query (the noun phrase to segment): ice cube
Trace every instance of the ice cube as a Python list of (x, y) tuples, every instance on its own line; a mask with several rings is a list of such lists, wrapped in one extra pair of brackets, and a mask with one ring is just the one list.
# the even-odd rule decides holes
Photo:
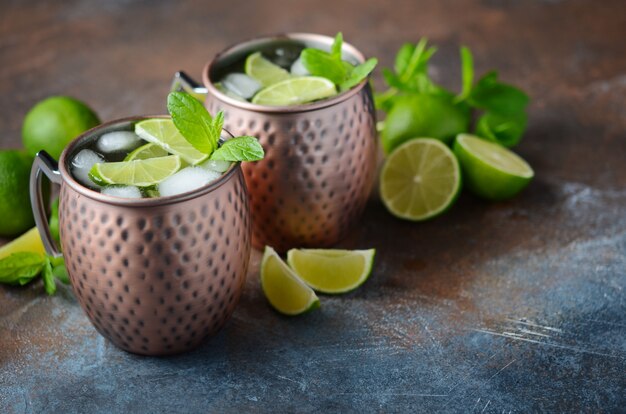
[(274, 50), (273, 54), (269, 54), (270, 60), (274, 63), (286, 69), (290, 67), (293, 62), (297, 59), (301, 52), (302, 47), (294, 45), (284, 45), (286, 46), (279, 47)]
[(107, 195), (125, 198), (142, 198), (142, 194), (138, 187), (132, 186), (107, 186), (101, 190), (101, 193)]
[(141, 143), (141, 138), (134, 133), (129, 131), (117, 131), (104, 134), (97, 140), (97, 149), (105, 154), (132, 150), (138, 147)]
[(161, 196), (171, 196), (191, 191), (201, 187), (220, 178), (222, 173), (198, 167), (187, 167), (169, 177), (158, 185), (158, 190)]
[(89, 178), (88, 174), (94, 164), (105, 162), (104, 158), (92, 150), (87, 149), (83, 149), (75, 155), (71, 162), (71, 171), (73, 176), (82, 184), (88, 187), (94, 188), (98, 188), (100, 187)]
[(302, 62), (302, 58), (298, 58), (298, 59), (294, 61), (291, 67), (290, 71), (292, 75), (297, 76), (306, 76), (310, 75), (310, 73), (305, 67)]
[(230, 161), (214, 160), (208, 160), (200, 165), (203, 168), (211, 170), (217, 172), (222, 173), (226, 171), (230, 167), (231, 163)]
[(253, 78), (242, 73), (231, 73), (224, 78), (221, 83), (229, 90), (234, 93), (246, 99), (252, 98), (257, 91), (261, 89), (262, 85)]

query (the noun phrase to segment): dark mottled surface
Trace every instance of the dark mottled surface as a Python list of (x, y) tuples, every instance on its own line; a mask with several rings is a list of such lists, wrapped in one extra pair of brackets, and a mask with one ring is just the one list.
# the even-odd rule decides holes
[(491, 205), (464, 195), (449, 214), (425, 224), (411, 224), (393, 219), (374, 197), (367, 209), (363, 223), (342, 245), (380, 249), (374, 275), (360, 290), (342, 297), (324, 297), (322, 309), (303, 318), (283, 318), (269, 309), (259, 289), (256, 252), (242, 302), (226, 329), (195, 352), (167, 359), (137, 357), (115, 349), (95, 332), (67, 289), (54, 297), (45, 297), (39, 284), (25, 289), (0, 287), (0, 412), (435, 412), (626, 412), (626, 125), (624, 98), (626, 94), (626, 4), (622, 1), (395, 1), (393, 7), (382, 1), (283, 2), (277, 1), (180, 2), (86, 1), (46, 2), (1, 0), (0, 7), (0, 146), (17, 147), (22, 116), (35, 101), (53, 93), (66, 93), (89, 101), (105, 120), (132, 114), (162, 112), (171, 74), (181, 68), (198, 75), (205, 60), (230, 43), (261, 33), (294, 30), (328, 33), (343, 30), (346, 38), (388, 66), (399, 44), (425, 35), (441, 46), (433, 64), (437, 78), (451, 86), (459, 86), (456, 44), (471, 45), (480, 72), (496, 66), (504, 79), (522, 85), (533, 97), (529, 132), (518, 150), (536, 169), (537, 178), (517, 200)]

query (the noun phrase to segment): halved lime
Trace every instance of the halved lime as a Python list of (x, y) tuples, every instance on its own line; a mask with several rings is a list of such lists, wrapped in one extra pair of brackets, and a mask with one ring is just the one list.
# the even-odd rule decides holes
[(136, 149), (130, 153), (125, 157), (124, 161), (130, 161), (138, 159), (145, 159), (161, 157), (169, 155), (167, 151), (160, 146), (153, 143), (148, 143)]
[(263, 258), (261, 264), (261, 285), (266, 297), (272, 306), (281, 313), (288, 315), (298, 315), (307, 312), (320, 306), (319, 300), (314, 291), (303, 282), (285, 263), (271, 247), (266, 246)]
[(190, 144), (177, 129), (171, 119), (155, 118), (138, 122), (135, 126), (135, 132), (138, 136), (147, 141), (155, 144), (161, 147), (169, 153), (180, 156), (184, 160), (193, 165), (195, 165), (207, 159), (210, 156), (199, 151)]
[(456, 199), (461, 189), (461, 174), (459, 164), (455, 156), (449, 148), (439, 140), (428, 138), (417, 138), (403, 144), (393, 151), (386, 161), (381, 172), (380, 191), (383, 202), (391, 213), (400, 218), (416, 221), (426, 220), (440, 214), (448, 209)]
[(161, 182), (180, 169), (181, 165), (181, 161), (180, 157), (176, 155), (140, 160), (118, 162), (98, 163), (94, 164), (89, 173), (89, 177), (96, 183), (100, 185), (122, 184), (143, 187), (150, 186)]
[(287, 260), (290, 267), (312, 288), (317, 291), (330, 294), (344, 293), (355, 289), (365, 282), (371, 273), (376, 249), (363, 250), (317, 249), (290, 249), (288, 253)]
[(527, 186), (534, 176), (534, 172), (528, 163), (513, 152), (499, 144), (487, 141), (475, 136), (464, 134), (459, 134), (456, 139), (454, 146), (454, 152), (457, 156), (461, 165), (465, 180), (470, 190), (478, 196), (491, 200), (503, 200), (514, 196)]
[(269, 86), (289, 78), (291, 77), (290, 73), (286, 70), (268, 60), (262, 56), (261, 52), (257, 52), (248, 56), (245, 63), (245, 73), (260, 83), (264, 86)]
[(308, 77), (290, 78), (267, 87), (259, 91), (252, 100), (252, 103), (261, 105), (278, 106), (298, 105), (326, 98), (335, 95), (337, 91), (334, 83), (327, 79), (322, 77), (306, 76)]

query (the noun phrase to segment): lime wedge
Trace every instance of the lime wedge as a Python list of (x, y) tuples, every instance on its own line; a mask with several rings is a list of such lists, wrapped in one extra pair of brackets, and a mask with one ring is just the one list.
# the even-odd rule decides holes
[(28, 231), (4, 246), (0, 247), (0, 260), (12, 254), (20, 252), (29, 252), (38, 253), (44, 256), (46, 252), (39, 234), (37, 227), (34, 227)]
[(118, 162), (98, 163), (94, 164), (89, 173), (89, 177), (96, 183), (100, 185), (122, 184), (141, 187), (145, 187), (160, 183), (171, 175), (178, 171), (181, 165), (181, 160), (178, 155), (140, 160)]
[(266, 297), (272, 306), (279, 312), (288, 315), (298, 315), (309, 311), (319, 307), (319, 300), (312, 289), (305, 284), (284, 262), (271, 247), (266, 246), (263, 258), (261, 264), (261, 285)]
[(278, 106), (298, 105), (326, 98), (335, 95), (337, 92), (334, 83), (327, 79), (322, 77), (306, 76), (308, 77), (290, 78), (267, 87), (259, 91), (252, 100), (252, 103), (261, 105)]
[(290, 73), (286, 70), (268, 60), (262, 56), (261, 52), (257, 52), (248, 56), (245, 63), (245, 73), (260, 83), (264, 86), (269, 86), (289, 78), (291, 77)]
[(499, 144), (487, 141), (475, 136), (464, 134), (459, 134), (456, 139), (454, 146), (454, 152), (459, 159), (468, 188), (475, 194), (486, 199), (495, 201), (507, 199), (514, 196), (527, 186), (534, 176), (534, 172), (528, 163), (513, 152)]
[(391, 213), (400, 218), (416, 221), (426, 220), (440, 214), (449, 208), (457, 198), (461, 187), (461, 176), (459, 164), (455, 156), (449, 148), (439, 140), (428, 138), (420, 138), (411, 140), (403, 144), (393, 151), (386, 161), (381, 172), (380, 191), (383, 202)]
[(152, 143), (148, 143), (136, 149), (130, 153), (125, 157), (124, 161), (130, 161), (138, 159), (140, 160), (145, 159), (161, 157), (169, 155), (167, 151), (158, 145)]
[(344, 293), (355, 289), (365, 282), (371, 273), (376, 249), (362, 250), (351, 250), (303, 249), (293, 249), (288, 252), (287, 260), (290, 267), (312, 288), (317, 291), (330, 294)]
[(171, 119), (155, 118), (142, 121), (135, 125), (135, 132), (138, 136), (147, 141), (155, 144), (161, 147), (169, 153), (180, 156), (184, 160), (193, 165), (195, 165), (207, 159), (210, 156), (199, 151), (190, 144), (180, 133)]

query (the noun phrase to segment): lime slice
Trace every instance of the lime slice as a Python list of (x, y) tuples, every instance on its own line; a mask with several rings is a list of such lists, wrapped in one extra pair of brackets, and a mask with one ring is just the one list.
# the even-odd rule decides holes
[(44, 256), (46, 252), (39, 234), (37, 227), (33, 227), (28, 231), (4, 246), (0, 247), (0, 260), (12, 254), (20, 252), (29, 252), (38, 253)]
[(257, 52), (248, 56), (245, 63), (245, 73), (260, 83), (264, 86), (269, 86), (289, 78), (291, 77), (290, 73), (286, 70), (268, 60), (262, 56), (261, 52)]
[(365, 282), (371, 273), (375, 253), (375, 249), (365, 250), (351, 250), (303, 249), (293, 249), (288, 252), (287, 262), (295, 272), (313, 289), (320, 292), (332, 294), (344, 293), (355, 289)]
[(181, 165), (181, 160), (178, 155), (140, 160), (118, 162), (98, 163), (94, 164), (89, 173), (89, 177), (95, 182), (100, 185), (122, 184), (143, 187), (150, 186), (159, 183), (178, 171)]
[(155, 118), (142, 121), (135, 125), (135, 132), (138, 136), (147, 141), (155, 144), (161, 147), (169, 153), (180, 156), (184, 160), (193, 165), (195, 165), (207, 159), (210, 156), (199, 151), (190, 144), (180, 133), (171, 119)]
[(252, 103), (261, 105), (278, 106), (298, 105), (326, 98), (335, 95), (337, 92), (334, 83), (327, 79), (322, 77), (306, 76), (308, 77), (290, 78), (267, 87), (258, 92), (252, 100)]
[(148, 143), (136, 149), (130, 153), (125, 157), (124, 161), (130, 161), (138, 159), (140, 160), (145, 159), (161, 157), (169, 155), (167, 151), (158, 145), (152, 143)]
[(403, 144), (393, 151), (384, 164), (381, 174), (380, 191), (383, 202), (391, 213), (400, 218), (416, 221), (426, 220), (440, 214), (449, 208), (457, 198), (461, 187), (461, 175), (458, 161), (450, 149), (440, 141), (432, 138), (421, 138), (411, 140)]
[(263, 258), (261, 264), (261, 285), (266, 297), (272, 306), (281, 313), (288, 315), (298, 315), (309, 311), (319, 307), (319, 300), (313, 290), (304, 283), (284, 262), (271, 247), (266, 246)]
[(475, 194), (489, 200), (503, 200), (514, 196), (527, 186), (534, 176), (534, 172), (528, 163), (516, 154), (499, 144), (487, 141), (475, 136), (464, 134), (459, 134), (456, 139), (454, 146), (454, 152), (459, 159), (468, 188)]

